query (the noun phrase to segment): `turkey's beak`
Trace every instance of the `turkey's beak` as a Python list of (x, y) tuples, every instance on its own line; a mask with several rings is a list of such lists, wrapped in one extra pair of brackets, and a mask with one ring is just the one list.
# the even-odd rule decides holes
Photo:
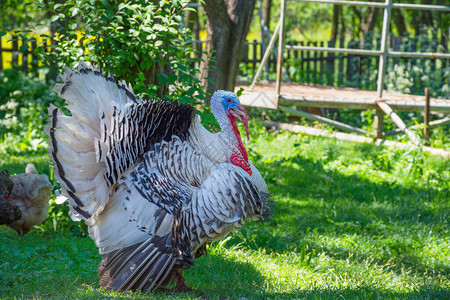
[(246, 132), (247, 138), (248, 140), (249, 138), (248, 121), (246, 112), (243, 106), (238, 104), (237, 109), (233, 109), (233, 115), (237, 118), (243, 122)]

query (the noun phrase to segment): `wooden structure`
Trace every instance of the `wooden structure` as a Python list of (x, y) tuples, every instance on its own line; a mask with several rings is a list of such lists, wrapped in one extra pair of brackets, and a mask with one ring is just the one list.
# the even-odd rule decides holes
[[(419, 141), (418, 137), (407, 127), (394, 110), (419, 111), (425, 111), (425, 127), (427, 128), (450, 123), (450, 116), (440, 120), (429, 123), (429, 114), (433, 112), (439, 112), (450, 115), (450, 100), (401, 94), (383, 93), (386, 57), (412, 57), (450, 59), (450, 53), (438, 53), (402, 52), (389, 50), (388, 41), (390, 14), (392, 8), (402, 8), (446, 11), (450, 12), (450, 6), (408, 4), (392, 3), (392, 0), (387, 0), (383, 3), (339, 0), (296, 0), (298, 1), (331, 3), (339, 5), (369, 6), (383, 8), (384, 12), (381, 45), (379, 50), (351, 49), (321, 47), (293, 46), (285, 47), (284, 42), (284, 20), (287, 0), (281, 0), (281, 8), (280, 19), (271, 38), (254, 79), (250, 87), (246, 87), (238, 84), (236, 90), (243, 88), (244, 90), (240, 98), (244, 105), (275, 109), (279, 108), (284, 111), (310, 119), (326, 123), (344, 130), (367, 135), (367, 131), (324, 117), (315, 115), (296, 109), (295, 106), (308, 107), (345, 108), (366, 110), (371, 109), (376, 109), (375, 130), (374, 137), (379, 139), (385, 136), (401, 133), (407, 134), (414, 144), (418, 145)], [(275, 83), (261, 84), (257, 83), (266, 62), (275, 44), (278, 37), (278, 53), (283, 53), (285, 49), (293, 49), (342, 53), (377, 56), (379, 57), (379, 68), (377, 84), (377, 91), (366, 91), (344, 88), (337, 88), (305, 85), (290, 83), (282, 83), (283, 55), (277, 55), (277, 74)], [(398, 130), (384, 133), (383, 118), (384, 113), (388, 115), (398, 127)]]

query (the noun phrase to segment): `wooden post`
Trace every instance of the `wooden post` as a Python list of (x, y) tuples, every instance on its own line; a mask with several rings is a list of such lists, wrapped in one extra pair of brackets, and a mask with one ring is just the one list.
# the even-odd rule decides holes
[[(265, 23), (264, 20), (262, 12), (263, 9), (262, 0), (259, 0), (258, 3), (258, 10), (260, 22), (261, 38), (261, 58), (263, 57), (263, 53), (265, 53), (266, 49), (265, 36), (266, 38), (266, 30), (267, 28)], [(266, 80), (269, 80), (269, 64), (266, 62), (264, 65), (265, 70), (265, 74)], [(271, 38), (267, 39), (270, 40), (270, 39)]]
[[(322, 50), (320, 53), (320, 57), (319, 64), (320, 62), (319, 69), (320, 67), (319, 80), (319, 84), (324, 84), (322, 83), (326, 81), (327, 80), (323, 80), (324, 68), (325, 70), (324, 63), (325, 65), (324, 57), (324, 53)], [(324, 47), (324, 43), (322, 40), (320, 43), (320, 47)]]
[(249, 63), (249, 55), (248, 57), (249, 48), (248, 43), (250, 43), (246, 41), (244, 42), (244, 46), (243, 55), (241, 61), (245, 63), (248, 69)]
[(38, 75), (38, 58), (34, 55), (32, 51), (36, 49), (37, 49), (37, 42), (35, 39), (32, 43), (32, 48), (30, 50), (32, 55), (30, 56), (32, 57), (31, 64), (32, 72), (36, 75)]
[[(28, 71), (28, 54), (29, 52), (27, 48), (22, 54), (22, 70), (26, 72)], [(27, 45), (27, 43), (25, 38), (23, 38), (22, 41), (22, 45)]]
[(426, 88), (425, 89), (425, 97), (424, 116), (424, 124), (425, 126), (423, 130), (425, 142), (426, 143), (428, 144), (428, 142), (430, 135), (430, 129), (429, 125), (430, 121), (430, 88), (428, 87)]
[(399, 129), (401, 129), (410, 139), (413, 143), (413, 144), (417, 146), (419, 144), (419, 140), (417, 136), (409, 129), (406, 126), (406, 125), (396, 113), (392, 110), (390, 106), (383, 101), (376, 101), (377, 106), (380, 108), (389, 116)]
[[(327, 52), (327, 66), (326, 68), (328, 73), (327, 76), (327, 85), (332, 86), (334, 86), (334, 82), (335, 74), (334, 76), (335, 54), (332, 52)], [(335, 41), (333, 40), (328, 42), (328, 47), (332, 47), (331, 48), (335, 46)]]
[[(306, 81), (307, 83), (311, 83), (310, 79), (311, 71), (310, 73), (311, 68), (310, 59), (310, 52), (308, 49), (305, 53), (305, 58), (306, 66), (305, 71), (306, 77), (305, 75)], [(307, 42), (306, 45), (307, 46), (311, 46), (311, 42)]]
[[(261, 61), (260, 65), (258, 69), (251, 85), (248, 91), (252, 91), (262, 72), (263, 66), (269, 58), (272, 50), (272, 48), (278, 36), (278, 32), (279, 32), (281, 26), (280, 22), (279, 22), (276, 27), (275, 31), (272, 37)], [(244, 54), (248, 52), (245, 52), (244, 50)]]
[(18, 64), (18, 54), (19, 56), (18, 48), (19, 50), (18, 43), (18, 37), (14, 36), (13, 35), (12, 44), (12, 62), (13, 66), (17, 66)]
[(374, 120), (374, 126), (376, 139), (381, 139), (383, 138), (384, 126), (384, 112), (380, 109), (376, 109), (376, 114)]
[[(317, 84), (317, 65), (318, 55), (317, 51), (314, 51), (313, 54), (313, 83), (314, 85)], [(316, 47), (317, 47), (317, 42), (313, 42), (313, 46)]]
[(254, 40), (252, 44), (253, 51), (252, 66), (252, 74), (255, 75), (256, 65), (256, 64), (259, 60), (257, 58), (257, 46), (258, 44), (256, 40)]
[(281, 0), (280, 21), (279, 20), (280, 26), (279, 36), (278, 43), (278, 53), (277, 64), (276, 85), (276, 89), (277, 99), (281, 98), (280, 97), (281, 85), (282, 76), (283, 62), (284, 46), (285, 24), (286, 1), (287, 0)]
[(391, 11), (392, 0), (385, 0), (386, 7), (384, 8), (383, 25), (382, 29), (381, 48), (382, 53), (379, 58), (379, 66), (377, 86), (377, 90), (378, 98), (381, 98), (382, 96), (384, 81), (384, 75), (386, 66), (388, 49), (389, 27)]
[[(304, 54), (304, 50), (299, 50), (300, 52), (300, 57), (301, 63), (300, 61), (301, 76), (301, 80), (304, 81), (305, 76), (305, 72), (304, 61), (305, 63)], [(300, 46), (304, 46), (304, 42), (302, 40), (300, 43)]]

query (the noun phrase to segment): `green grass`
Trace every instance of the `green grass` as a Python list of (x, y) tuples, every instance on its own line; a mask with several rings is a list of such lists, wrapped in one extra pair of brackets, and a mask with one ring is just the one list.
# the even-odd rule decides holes
[[(450, 201), (450, 161), (415, 151), (408, 152), (392, 149), (285, 133), (266, 133), (257, 128), (251, 135), (256, 138), (247, 145), (251, 157), (265, 178), (273, 195), (273, 216), (264, 222), (249, 223), (229, 237), (210, 246), (206, 255), (196, 260), (195, 266), (185, 272), (187, 282), (195, 290), (187, 295), (156, 292), (148, 294), (121, 294), (104, 292), (99, 289), (96, 269), (101, 258), (90, 238), (76, 237), (73, 233), (53, 231), (48, 224), (34, 229), (22, 239), (5, 227), (0, 227), (0, 295), (7, 299), (19, 298), (80, 299), (127, 298), (144, 299), (152, 298), (195, 299), (289, 299), (293, 298), (328, 299), (450, 299), (450, 228), (449, 223)], [(25, 164), (19, 161), (3, 161), (0, 168), (17, 166), (19, 172)]]

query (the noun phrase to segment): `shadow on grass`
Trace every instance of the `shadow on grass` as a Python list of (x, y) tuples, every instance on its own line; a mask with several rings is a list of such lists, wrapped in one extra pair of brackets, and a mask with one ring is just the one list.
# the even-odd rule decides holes
[[(326, 171), (321, 163), (299, 156), (291, 158), (276, 160), (269, 163), (259, 164), (258, 168), (267, 179), (269, 190), (274, 196), (275, 205), (272, 218), (261, 223), (249, 224), (241, 230), (241, 237), (232, 239), (238, 243), (244, 241), (245, 245), (254, 249), (263, 248), (269, 253), (301, 252), (316, 253), (323, 252), (329, 256), (344, 260), (350, 257), (355, 261), (371, 260), (375, 264), (381, 265), (389, 263), (389, 268), (397, 273), (407, 268), (420, 277), (423, 273), (441, 274), (447, 277), (450, 273), (450, 266), (443, 261), (431, 262), (423, 255), (422, 250), (427, 247), (434, 247), (439, 250), (438, 246), (429, 244), (438, 243), (440, 239), (445, 239), (449, 232), (448, 221), (448, 207), (445, 203), (450, 196), (450, 192), (431, 187), (427, 189), (412, 188), (386, 183), (375, 183), (354, 175), (345, 176), (339, 173)], [(324, 242), (322, 238), (333, 241)]]

